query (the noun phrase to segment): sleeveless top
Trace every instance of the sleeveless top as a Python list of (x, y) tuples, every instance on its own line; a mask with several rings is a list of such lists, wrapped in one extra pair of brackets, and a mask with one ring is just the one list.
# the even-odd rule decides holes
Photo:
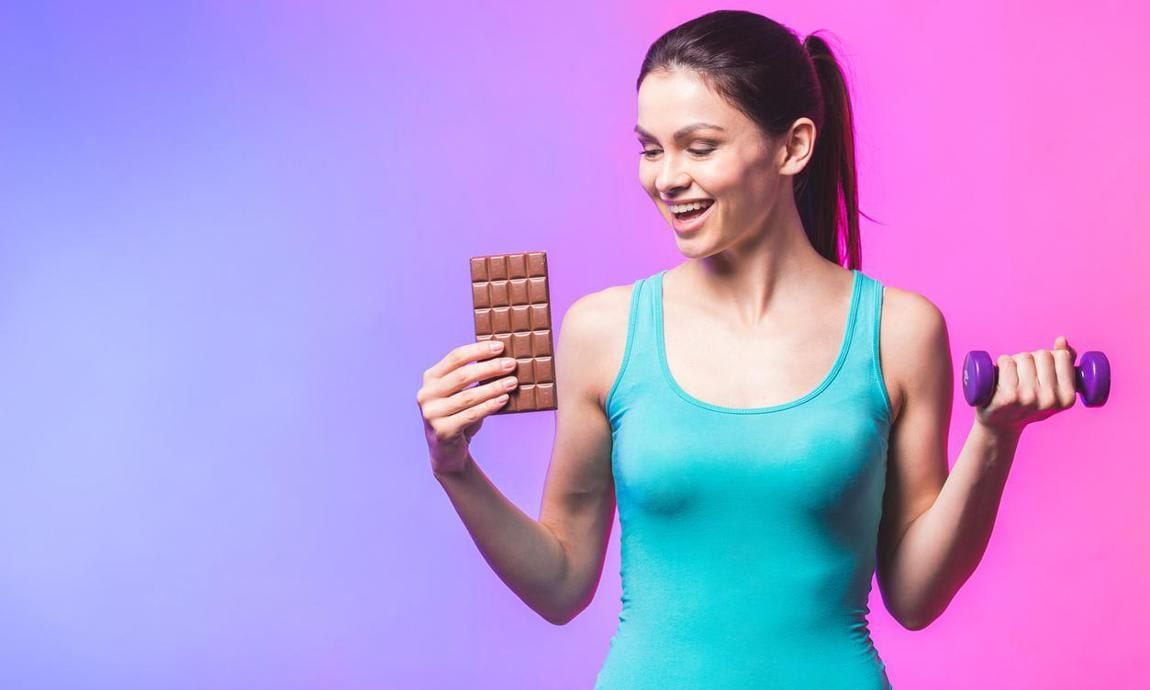
[(891, 406), (881, 372), (878, 347), (883, 284), (856, 269), (848, 318), (838, 357), (818, 387), (792, 402), (757, 408), (731, 408), (701, 401), (680, 388), (669, 371), (664, 346), (662, 288), (663, 271), (634, 282), (623, 362), (605, 401), (612, 432), (612, 465), (620, 523), (622, 603), (618, 624), (595, 684), (596, 690), (668, 690), (672, 688), (869, 690), (891, 688), (884, 665), (871, 640), (867, 619), (885, 477)]

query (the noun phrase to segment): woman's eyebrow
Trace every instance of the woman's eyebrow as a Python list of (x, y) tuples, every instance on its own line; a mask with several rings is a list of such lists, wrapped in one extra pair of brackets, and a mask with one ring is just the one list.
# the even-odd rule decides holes
[[(678, 141), (694, 131), (701, 129), (713, 129), (721, 131), (727, 131), (723, 127), (715, 124), (703, 122), (698, 122), (686, 126), (678, 130), (672, 137)], [(658, 139), (637, 124), (636, 123), (634, 130), (640, 137), (653, 140)]]

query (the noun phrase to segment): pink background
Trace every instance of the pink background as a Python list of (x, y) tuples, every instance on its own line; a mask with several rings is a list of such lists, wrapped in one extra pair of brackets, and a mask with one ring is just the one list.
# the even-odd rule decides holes
[[(645, 50), (664, 30), (716, 7), (701, 3), (230, 3), (7, 4), (0, 12), (0, 538), (0, 688), (590, 688), (607, 649), (619, 612), (618, 522), (593, 605), (567, 626), (553, 627), (527, 608), (486, 565), (431, 472), (415, 397), (422, 370), (472, 337), (467, 262), (470, 255), (541, 249), (549, 252), (556, 323), (576, 297), (678, 264), (674, 238), (638, 185), (634, 82)], [(1024, 433), (986, 557), (943, 616), (920, 633), (901, 629), (872, 591), (872, 634), (897, 689), (1150, 687), (1145, 621), (1150, 619), (1150, 363), (1150, 298), (1143, 286), (1150, 261), (1150, 91), (1144, 85), (1150, 12), (1142, 2), (837, 2), (744, 4), (799, 31), (831, 30), (853, 86), (862, 209), (863, 270), (884, 283), (922, 293), (946, 314), (957, 379), (966, 350), (1012, 353), (1048, 347), (1063, 333), (1078, 350), (1105, 350), (1116, 372), (1110, 402), (1102, 409), (1073, 408)], [(473, 443), (473, 452), (494, 482), (522, 509), (536, 517), (555, 430), (553, 412), (492, 418)], [(973, 419), (957, 384), (949, 456), (956, 459)]]

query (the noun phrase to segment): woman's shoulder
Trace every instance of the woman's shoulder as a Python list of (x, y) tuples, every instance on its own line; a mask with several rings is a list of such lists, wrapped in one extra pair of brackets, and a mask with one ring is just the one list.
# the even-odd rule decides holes
[(905, 335), (914, 335), (938, 326), (944, 319), (940, 308), (931, 300), (922, 294), (912, 290), (883, 284), (883, 301), (884, 321), (888, 313), (891, 318), (891, 328)]
[(610, 351), (616, 340), (625, 340), (632, 298), (634, 283), (608, 286), (583, 295), (574, 301), (564, 314), (562, 329), (571, 329), (575, 340), (589, 347), (605, 346)]
[(895, 418), (899, 414), (906, 391), (906, 384), (914, 377), (923, 377), (922, 367), (950, 367), (949, 339), (945, 319), (939, 307), (921, 293), (885, 284), (880, 327), (880, 341), (881, 365), (889, 384)]
[(577, 366), (596, 378), (593, 386), (601, 403), (603, 402), (624, 355), (634, 282), (604, 287), (577, 298), (565, 312), (560, 329), (560, 339), (565, 345), (563, 355), (575, 358)]

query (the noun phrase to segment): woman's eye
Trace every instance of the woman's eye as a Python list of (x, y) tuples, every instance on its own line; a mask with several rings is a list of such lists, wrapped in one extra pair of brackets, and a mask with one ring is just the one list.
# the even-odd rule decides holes
[[(714, 147), (702, 150), (692, 149), (686, 149), (691, 153), (697, 155), (706, 155), (714, 151)], [(653, 155), (659, 153), (659, 150), (651, 149), (653, 150), (644, 150), (640, 152), (640, 155), (648, 158)]]

